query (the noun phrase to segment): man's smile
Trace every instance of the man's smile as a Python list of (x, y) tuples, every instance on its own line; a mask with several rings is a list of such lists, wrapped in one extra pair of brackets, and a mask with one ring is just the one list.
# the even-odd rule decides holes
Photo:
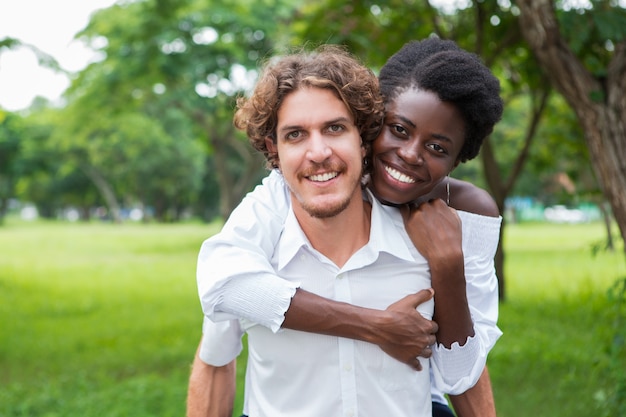
[(317, 182), (325, 182), (337, 177), (338, 176), (338, 172), (334, 171), (333, 172), (329, 172), (320, 174), (316, 174), (308, 176), (307, 178), (312, 181)]

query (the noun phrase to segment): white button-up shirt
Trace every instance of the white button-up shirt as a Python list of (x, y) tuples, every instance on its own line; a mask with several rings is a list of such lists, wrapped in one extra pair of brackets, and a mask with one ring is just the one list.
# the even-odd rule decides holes
[[(248, 332), (248, 362), (246, 388), (247, 412), (251, 417), (269, 417), (290, 416), (308, 417), (331, 416), (358, 416), (431, 417), (429, 361), (422, 359), (423, 372), (418, 372), (385, 354), (378, 346), (361, 341), (286, 329), (275, 333), (263, 325), (244, 323), (241, 327)], [(431, 286), (428, 263), (414, 247), (404, 229), (401, 217), (396, 210), (387, 210), (374, 199), (372, 206), (370, 238), (368, 243), (357, 251), (341, 269), (310, 245), (291, 210), (271, 261), (273, 267), (281, 278), (299, 284), (303, 289), (327, 298), (369, 308), (384, 309), (401, 298)], [(431, 300), (417, 308), (427, 318), (431, 319), (434, 304)]]
[[(241, 317), (277, 332), (296, 288), (302, 285), (300, 281), (280, 278), (267, 260), (272, 257), (289, 210), (289, 194), (280, 174), (273, 172), (264, 182), (245, 198), (233, 213), (220, 233), (204, 242), (198, 260), (198, 286), (204, 312), (217, 323), (205, 319), (203, 329), (204, 335), (200, 356), (205, 362), (218, 366), (230, 362), (242, 350), (236, 321), (221, 321)], [(501, 219), (459, 212), (463, 227), (463, 244), (468, 300), (476, 335), (461, 347), (456, 344), (450, 349), (440, 346), (435, 347), (432, 361), (433, 399), (446, 402), (439, 390), (450, 393), (461, 393), (475, 383), (481, 372), (488, 352), (501, 334), (496, 325), (498, 312), (497, 279), (492, 261), (497, 247)], [(394, 227), (402, 236), (408, 247), (413, 248), (404, 231), (403, 224), (395, 209), (383, 206), (382, 210), (393, 220)]]

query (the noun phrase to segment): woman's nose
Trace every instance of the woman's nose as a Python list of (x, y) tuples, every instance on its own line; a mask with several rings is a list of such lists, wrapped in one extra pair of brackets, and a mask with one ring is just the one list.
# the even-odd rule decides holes
[(415, 165), (422, 165), (424, 161), (421, 153), (418, 144), (405, 143), (398, 149), (397, 153), (400, 158), (408, 164)]

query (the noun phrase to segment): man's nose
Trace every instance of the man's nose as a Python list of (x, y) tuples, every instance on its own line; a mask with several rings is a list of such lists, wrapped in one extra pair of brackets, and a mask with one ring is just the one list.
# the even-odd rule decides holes
[(309, 147), (307, 152), (307, 156), (309, 160), (316, 162), (322, 162), (329, 158), (332, 154), (332, 148), (328, 142), (328, 139), (323, 136), (320, 132), (312, 132), (309, 142)]

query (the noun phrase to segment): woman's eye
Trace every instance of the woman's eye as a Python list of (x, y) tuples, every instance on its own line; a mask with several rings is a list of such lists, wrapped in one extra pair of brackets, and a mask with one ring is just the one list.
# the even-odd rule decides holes
[(440, 145), (436, 143), (433, 143), (428, 145), (430, 148), (439, 153), (446, 153), (446, 150)]
[(409, 135), (408, 134), (407, 130), (402, 126), (400, 125), (392, 125), (391, 128), (394, 133), (399, 134), (405, 136)]

